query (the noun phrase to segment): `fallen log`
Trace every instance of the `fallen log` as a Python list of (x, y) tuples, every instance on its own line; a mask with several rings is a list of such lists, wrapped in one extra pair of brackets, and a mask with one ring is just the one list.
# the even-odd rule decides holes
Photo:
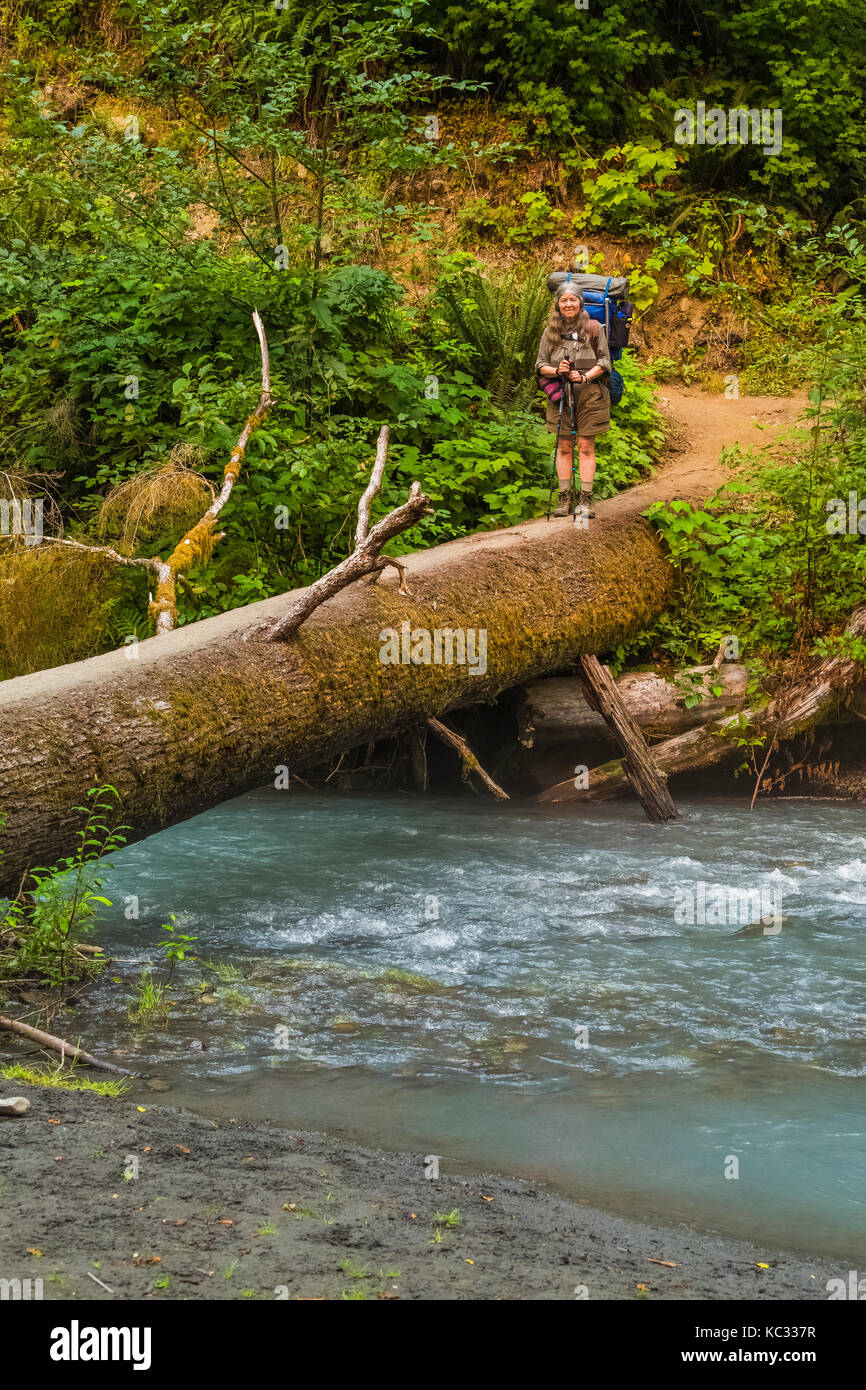
[[(645, 502), (641, 495), (583, 533), (568, 524), (532, 522), (403, 557), (412, 593), (401, 595), (392, 575), (349, 586), (310, 615), (289, 643), (244, 636), (251, 628), (271, 629), (304, 591), (265, 600), (85, 661), (0, 683), (0, 806), (7, 817), (0, 831), (0, 891), (16, 890), (28, 865), (51, 863), (75, 850), (87, 790), (107, 782), (118, 790), (130, 842), (271, 780), (278, 766), (297, 774), (360, 744), (396, 735), (455, 708), (495, 699), (504, 690), (571, 665), (579, 653), (611, 649), (645, 627), (672, 599), (674, 573), (651, 526), (638, 512)], [(475, 661), (468, 660), (468, 636), (475, 635)]]
[(586, 685), (586, 693), (623, 751), (623, 768), (650, 821), (661, 823), (677, 818), (677, 812), (663, 775), (658, 769), (645, 738), (628, 713), (610, 671), (593, 655), (583, 655), (578, 663)]
[[(710, 722), (744, 705), (749, 671), (740, 663), (725, 663), (719, 667), (708, 665), (692, 668), (672, 679), (653, 671), (625, 673), (616, 680), (616, 687), (629, 716), (648, 738), (667, 737)], [(612, 740), (613, 736), (604, 719), (585, 698), (580, 676), (546, 678), (523, 687), (517, 713), (519, 741), (527, 748), (539, 748), (586, 739)], [(695, 692), (701, 695), (701, 701), (687, 708), (686, 699)], [(715, 697), (709, 687), (719, 684), (723, 692)]]
[[(853, 657), (844, 654), (826, 657), (812, 667), (811, 672), (780, 692), (764, 709), (750, 708), (672, 738), (656, 746), (652, 751), (657, 766), (667, 777), (722, 764), (742, 755), (744, 746), (789, 740), (805, 732), (825, 719), (837, 719), (855, 684), (863, 680), (864, 665)], [(604, 800), (622, 796), (631, 789), (623, 759), (616, 759), (591, 770), (586, 787), (575, 787), (573, 779), (559, 783), (538, 794), (533, 800), (540, 802), (562, 802)], [(855, 611), (846, 629), (846, 636), (859, 639), (866, 635), (866, 609), (866, 605)]]
[(97, 1069), (129, 1076), (133, 1074), (111, 1063), (100, 1060), (87, 1052), (53, 1035), (16, 1020), (0, 1015), (0, 1029), (13, 1032), (43, 1046), (59, 1052), (63, 1058), (68, 1056), (77, 1062), (83, 1063)]

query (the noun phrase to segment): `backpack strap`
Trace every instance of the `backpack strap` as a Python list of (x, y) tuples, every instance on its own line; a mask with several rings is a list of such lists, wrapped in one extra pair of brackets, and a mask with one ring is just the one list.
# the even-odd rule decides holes
[[(590, 320), (588, 335), (598, 362), (601, 326), (597, 320)], [(606, 384), (609, 380), (610, 374), (606, 369), (599, 380)]]

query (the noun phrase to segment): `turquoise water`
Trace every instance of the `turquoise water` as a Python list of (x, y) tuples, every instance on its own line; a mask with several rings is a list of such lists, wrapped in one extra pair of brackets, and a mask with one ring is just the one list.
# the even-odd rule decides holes
[[(213, 965), (185, 973), (171, 1025), (146, 1033), (131, 1028), (124, 1013), (129, 991), (101, 982), (96, 1033), (88, 1023), (88, 1046), (123, 1047), (172, 1084), (166, 1102), (335, 1132), (372, 1144), (441, 1155), (440, 1168), (479, 1166), (528, 1177), (622, 1212), (862, 1261), (866, 1252), (866, 818), (859, 807), (803, 800), (748, 808), (736, 802), (692, 801), (674, 826), (650, 827), (631, 804), (581, 811), (402, 796), (355, 799), (264, 790), (241, 798), (114, 855), (102, 936), (129, 984), (149, 960), (170, 912)], [(203, 978), (217, 1002), (189, 1004)]]

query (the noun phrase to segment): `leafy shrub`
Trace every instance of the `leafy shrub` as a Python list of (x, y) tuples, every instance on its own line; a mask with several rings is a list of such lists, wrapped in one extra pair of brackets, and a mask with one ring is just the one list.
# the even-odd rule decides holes
[[(591, 228), (603, 225), (642, 229), (650, 222), (658, 209), (667, 206), (671, 195), (658, 195), (657, 191), (677, 169), (678, 155), (673, 149), (660, 147), (657, 142), (650, 146), (629, 142), (625, 145), (609, 148), (602, 157), (604, 161), (616, 161), (616, 167), (609, 167), (595, 177), (584, 179), (582, 187), (587, 202), (581, 219)], [(583, 166), (591, 171), (599, 168), (599, 161), (591, 158)]]

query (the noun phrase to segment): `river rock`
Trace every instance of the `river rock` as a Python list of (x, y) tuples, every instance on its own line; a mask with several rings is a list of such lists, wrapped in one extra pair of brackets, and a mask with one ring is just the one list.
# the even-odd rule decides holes
[(0, 1118), (16, 1118), (26, 1113), (30, 1108), (30, 1101), (22, 1097), (14, 1097), (8, 1098), (0, 1099)]

